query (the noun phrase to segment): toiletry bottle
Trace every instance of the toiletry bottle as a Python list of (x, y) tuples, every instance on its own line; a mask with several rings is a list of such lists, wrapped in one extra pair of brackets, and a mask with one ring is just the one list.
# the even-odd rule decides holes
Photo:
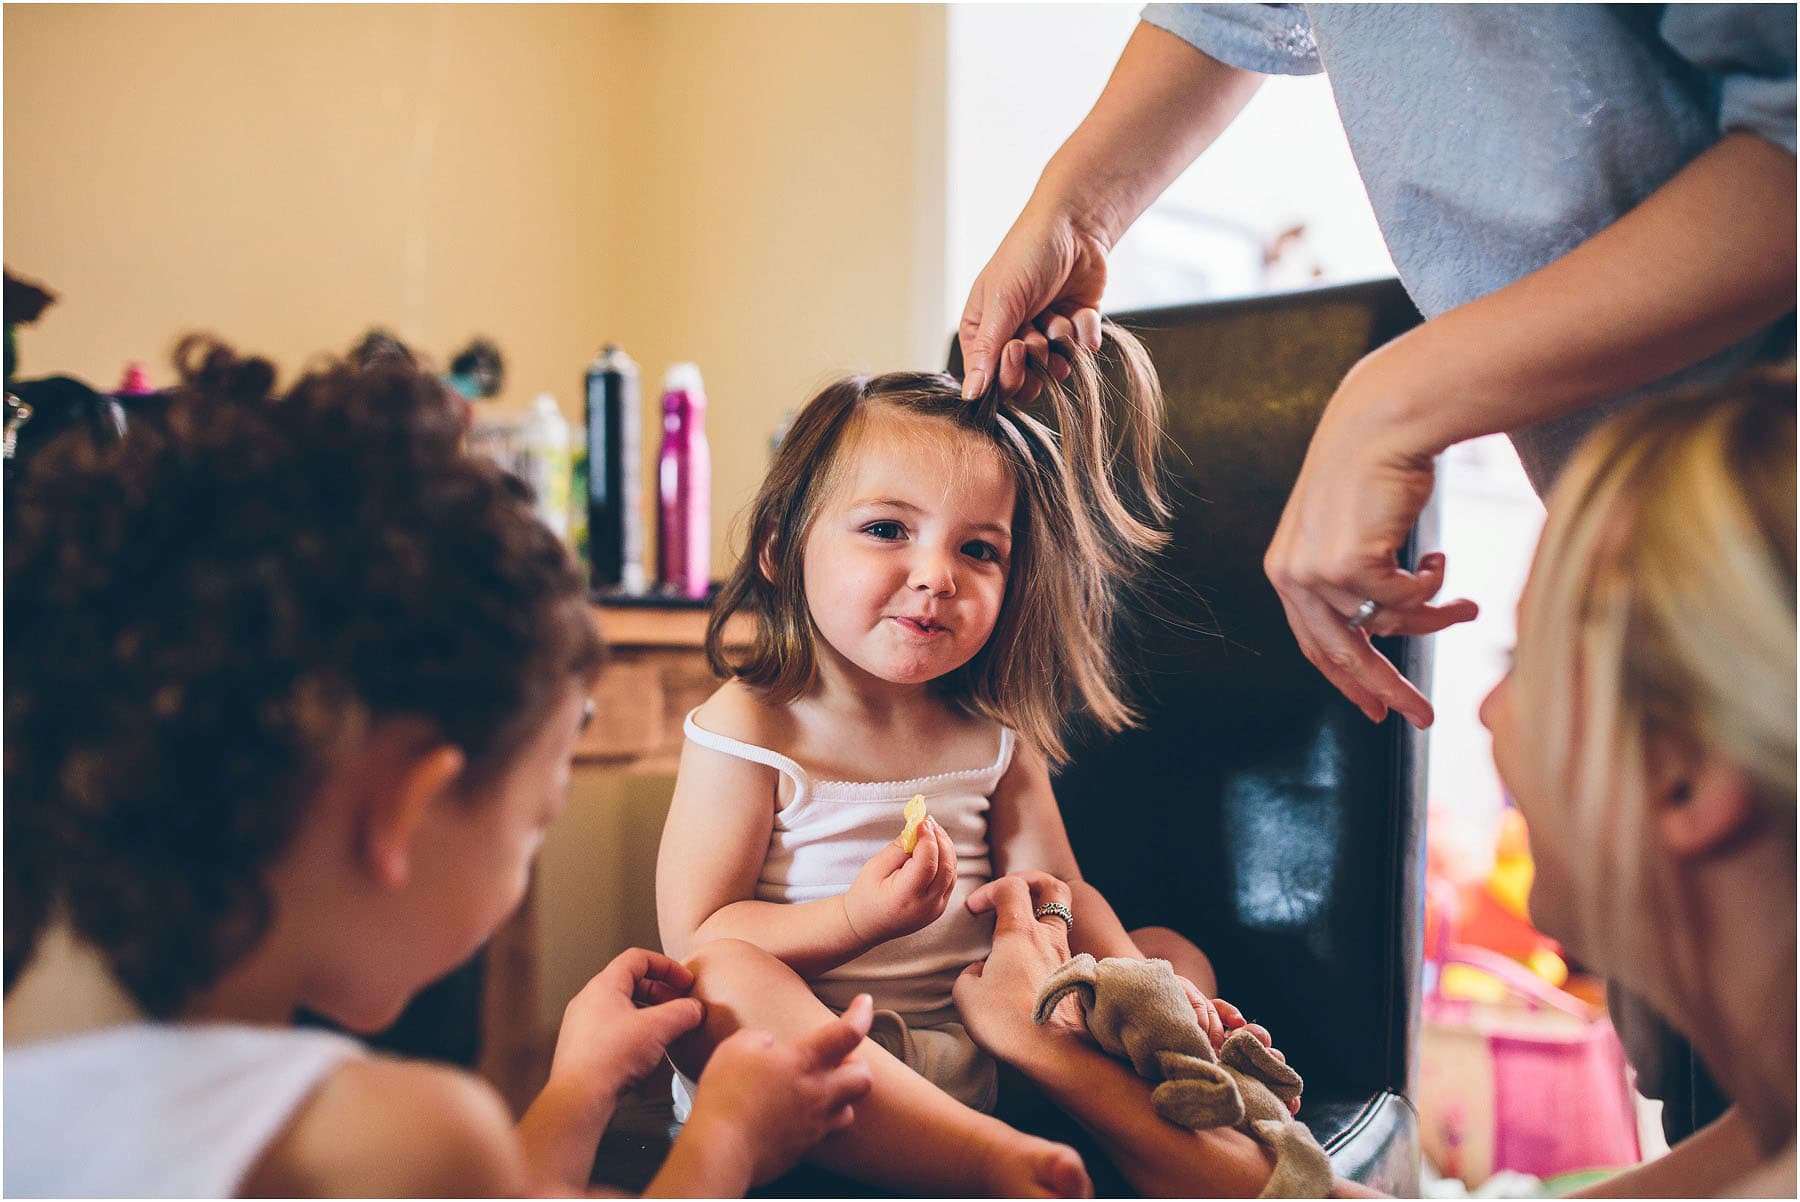
[(667, 371), (663, 396), (664, 436), (659, 457), (659, 584), (666, 590), (690, 599), (705, 599), (710, 584), (710, 453), (703, 422), (706, 404), (699, 368), (693, 363), (677, 363)]
[(572, 455), (570, 427), (552, 394), (539, 394), (521, 429), (522, 472), (534, 495), (534, 510), (540, 519), (565, 542), (569, 535), (570, 494), (572, 482)]

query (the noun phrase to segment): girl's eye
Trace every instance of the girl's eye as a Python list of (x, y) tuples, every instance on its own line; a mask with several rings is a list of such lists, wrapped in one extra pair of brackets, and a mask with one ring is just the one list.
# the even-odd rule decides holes
[(878, 521), (864, 527), (863, 532), (883, 541), (889, 541), (896, 540), (902, 537), (904, 532), (900, 523), (892, 521)]
[(999, 551), (990, 543), (979, 541), (967, 543), (963, 548), (963, 552), (971, 557), (984, 562), (999, 562), (1000, 558)]

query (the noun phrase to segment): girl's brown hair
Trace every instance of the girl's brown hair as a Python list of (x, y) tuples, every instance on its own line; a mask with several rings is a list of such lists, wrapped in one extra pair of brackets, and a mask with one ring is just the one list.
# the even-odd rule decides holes
[[(796, 700), (815, 682), (815, 630), (807, 605), (803, 566), (806, 540), (826, 500), (838, 485), (868, 414), (879, 407), (941, 420), (990, 442), (1005, 465), (1017, 489), (1010, 572), (1000, 614), (990, 639), (968, 663), (933, 684), (949, 702), (1009, 725), (1057, 764), (1066, 759), (1067, 723), (1080, 714), (1107, 732), (1127, 727), (1137, 718), (1121, 691), (1112, 655), (1113, 628), (1123, 588), (1165, 543), (1168, 509), (1157, 478), (1156, 453), (1164, 414), (1160, 387), (1146, 352), (1130, 333), (1109, 323), (1103, 329), (1123, 387), (1114, 388), (1095, 353), (1071, 348), (1072, 375), (1062, 384), (1042, 373), (1038, 413), (992, 394), (973, 403), (962, 398), (960, 382), (946, 374), (909, 372), (849, 377), (827, 386), (800, 410), (749, 511), (746, 551), (713, 607), (707, 633), (707, 655), (715, 673), (741, 679), (774, 705)], [(725, 655), (725, 624), (739, 611), (755, 616), (756, 630), (747, 653), (735, 661)]]

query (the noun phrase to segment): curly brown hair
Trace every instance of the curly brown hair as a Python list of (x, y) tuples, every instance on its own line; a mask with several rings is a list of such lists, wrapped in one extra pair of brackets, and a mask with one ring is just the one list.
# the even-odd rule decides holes
[(409, 360), (320, 364), (280, 395), (272, 366), (210, 339), (186, 339), (174, 355), (182, 379), (161, 422), (139, 426), (109, 447), (72, 435), (47, 448), (5, 514), (5, 970), (8, 989), (51, 921), (63, 922), (106, 957), (119, 981), (151, 1016), (169, 1017), (254, 947), (272, 919), (264, 875), (291, 841), (339, 748), (371, 721), (402, 715), (425, 720), (469, 758), (461, 790), (472, 803), (509, 765), (572, 682), (590, 683), (603, 655), (578, 571), (560, 542), (532, 514), (525, 484), (463, 451), (462, 402)]

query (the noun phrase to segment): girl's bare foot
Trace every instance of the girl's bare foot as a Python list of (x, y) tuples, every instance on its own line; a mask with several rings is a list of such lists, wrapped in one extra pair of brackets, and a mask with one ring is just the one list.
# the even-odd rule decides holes
[(985, 1193), (995, 1197), (1028, 1198), (1087, 1198), (1093, 1195), (1092, 1185), (1081, 1159), (1073, 1148), (1007, 1128), (1008, 1136), (983, 1159)]

